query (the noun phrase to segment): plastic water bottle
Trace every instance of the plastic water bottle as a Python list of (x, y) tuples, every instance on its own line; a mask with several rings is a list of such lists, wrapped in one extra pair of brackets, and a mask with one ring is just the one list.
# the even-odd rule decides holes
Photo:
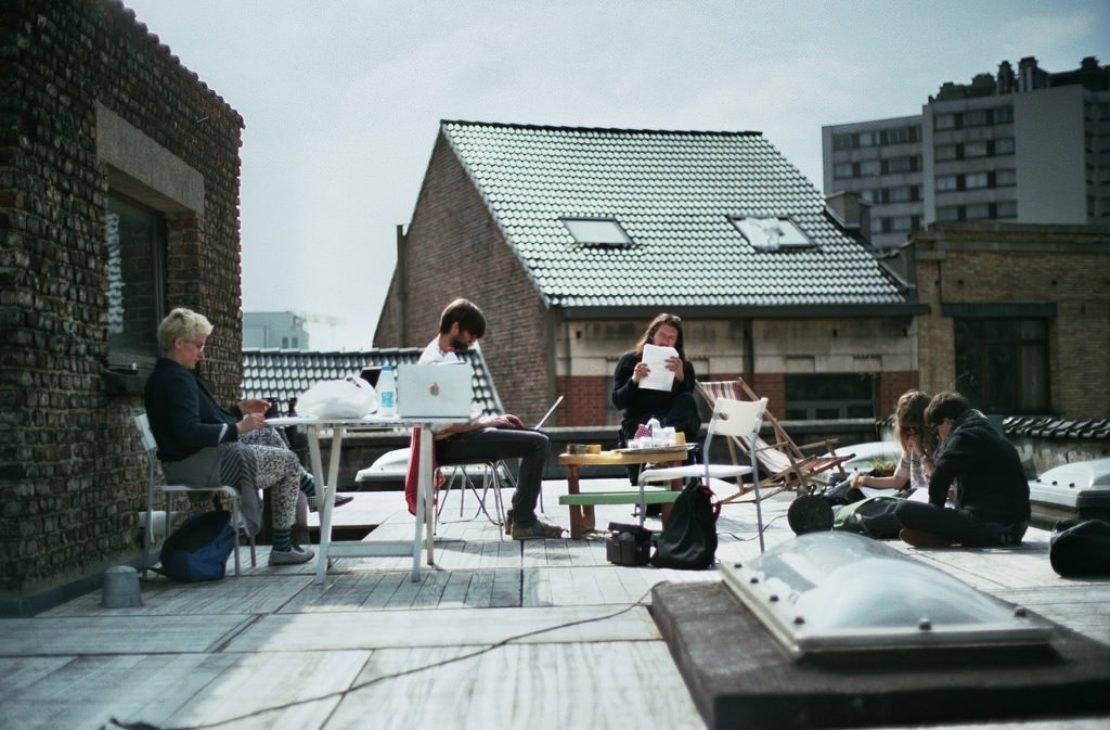
[(377, 385), (377, 393), (379, 402), (378, 415), (385, 417), (395, 417), (397, 412), (397, 404), (396, 383), (392, 366), (386, 365), (382, 370)]
[(652, 446), (658, 446), (662, 445), (661, 440), (663, 435), (661, 425), (657, 418), (653, 417), (647, 422), (651, 432)]

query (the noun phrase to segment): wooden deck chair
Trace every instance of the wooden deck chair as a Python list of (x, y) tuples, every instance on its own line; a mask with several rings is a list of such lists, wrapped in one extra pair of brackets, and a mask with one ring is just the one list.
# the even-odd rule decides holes
[[(842, 479), (848, 477), (843, 465), (852, 455), (837, 456), (834, 452), (836, 438), (802, 445), (796, 444), (785, 432), (776, 418), (768, 411), (764, 411), (764, 419), (772, 428), (774, 442), (769, 444), (761, 438), (757, 439), (754, 451), (759, 461), (763, 475), (759, 487), (763, 490), (772, 490), (762, 495), (763, 499), (783, 490), (793, 490), (801, 494), (809, 494), (822, 484), (816, 479), (817, 475), (836, 469)], [(741, 377), (728, 381), (698, 382), (698, 392), (710, 407), (721, 397), (737, 400), (756, 401), (760, 400)], [(730, 455), (736, 463), (738, 455), (736, 446), (746, 453), (750, 446), (740, 437), (729, 439)], [(720, 501), (726, 503), (739, 499), (750, 491), (753, 485), (744, 485), (739, 492)]]

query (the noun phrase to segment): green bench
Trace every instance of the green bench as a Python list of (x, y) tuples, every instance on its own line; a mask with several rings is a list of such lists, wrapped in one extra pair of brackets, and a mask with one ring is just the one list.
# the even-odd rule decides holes
[[(587, 506), (623, 504), (638, 504), (640, 500), (639, 490), (630, 490), (612, 491), (584, 492), (576, 494), (559, 495), (559, 505)], [(644, 503), (649, 504), (672, 504), (682, 492), (667, 489), (649, 488), (644, 491)]]

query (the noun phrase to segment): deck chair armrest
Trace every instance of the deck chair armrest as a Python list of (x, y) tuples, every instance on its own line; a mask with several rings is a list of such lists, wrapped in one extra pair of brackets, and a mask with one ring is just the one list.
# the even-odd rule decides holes
[(826, 449), (831, 454), (834, 450), (834, 448), (839, 439), (835, 438), (797, 446), (801, 451), (819, 448)]
[(776, 443), (770, 444), (760, 447), (756, 449), (757, 452), (770, 450), (777, 451), (781, 451), (783, 447), (790, 445), (786, 442), (778, 442)]

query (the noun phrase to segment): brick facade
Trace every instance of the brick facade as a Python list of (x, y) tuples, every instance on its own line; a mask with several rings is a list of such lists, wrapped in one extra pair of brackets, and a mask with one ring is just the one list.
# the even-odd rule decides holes
[[(0, 486), (3, 498), (0, 520), (0, 602), (15, 603), (135, 557), (136, 516), (145, 499), (145, 464), (130, 418), (141, 410), (141, 376), (108, 377), (107, 282), (105, 230), (109, 193), (121, 191), (166, 215), (166, 305), (201, 309), (217, 325), (208, 346), (207, 376), (221, 396), (235, 397), (240, 379), (239, 149), (243, 119), (185, 68), (120, 3), (108, 0), (6, 2), (0, 14), (0, 85), (0, 281)], [(159, 166), (167, 164), (203, 185), (186, 195), (160, 187)]]
[(931, 313), (918, 319), (921, 387), (930, 392), (958, 388), (953, 317), (942, 314), (945, 305), (1050, 305), (1056, 307), (1048, 332), (1050, 409), (1055, 413), (1072, 419), (1102, 419), (1110, 413), (1110, 280), (1110, 227), (1012, 224), (953, 224), (916, 234), (912, 246), (920, 299), (930, 305)]
[[(549, 363), (550, 341), (548, 316), (526, 272), (507, 244), (476, 189), (441, 133), (437, 140), (412, 219), (399, 255), (405, 258), (395, 274), (374, 338), (375, 347), (426, 345), (438, 331), (439, 316), (444, 306), (456, 297), (465, 297), (479, 306), (487, 318), (487, 332), (480, 343), (506, 411), (519, 415), (526, 423), (540, 419), (554, 397), (554, 375)], [(398, 307), (403, 307), (404, 333), (397, 337)]]

